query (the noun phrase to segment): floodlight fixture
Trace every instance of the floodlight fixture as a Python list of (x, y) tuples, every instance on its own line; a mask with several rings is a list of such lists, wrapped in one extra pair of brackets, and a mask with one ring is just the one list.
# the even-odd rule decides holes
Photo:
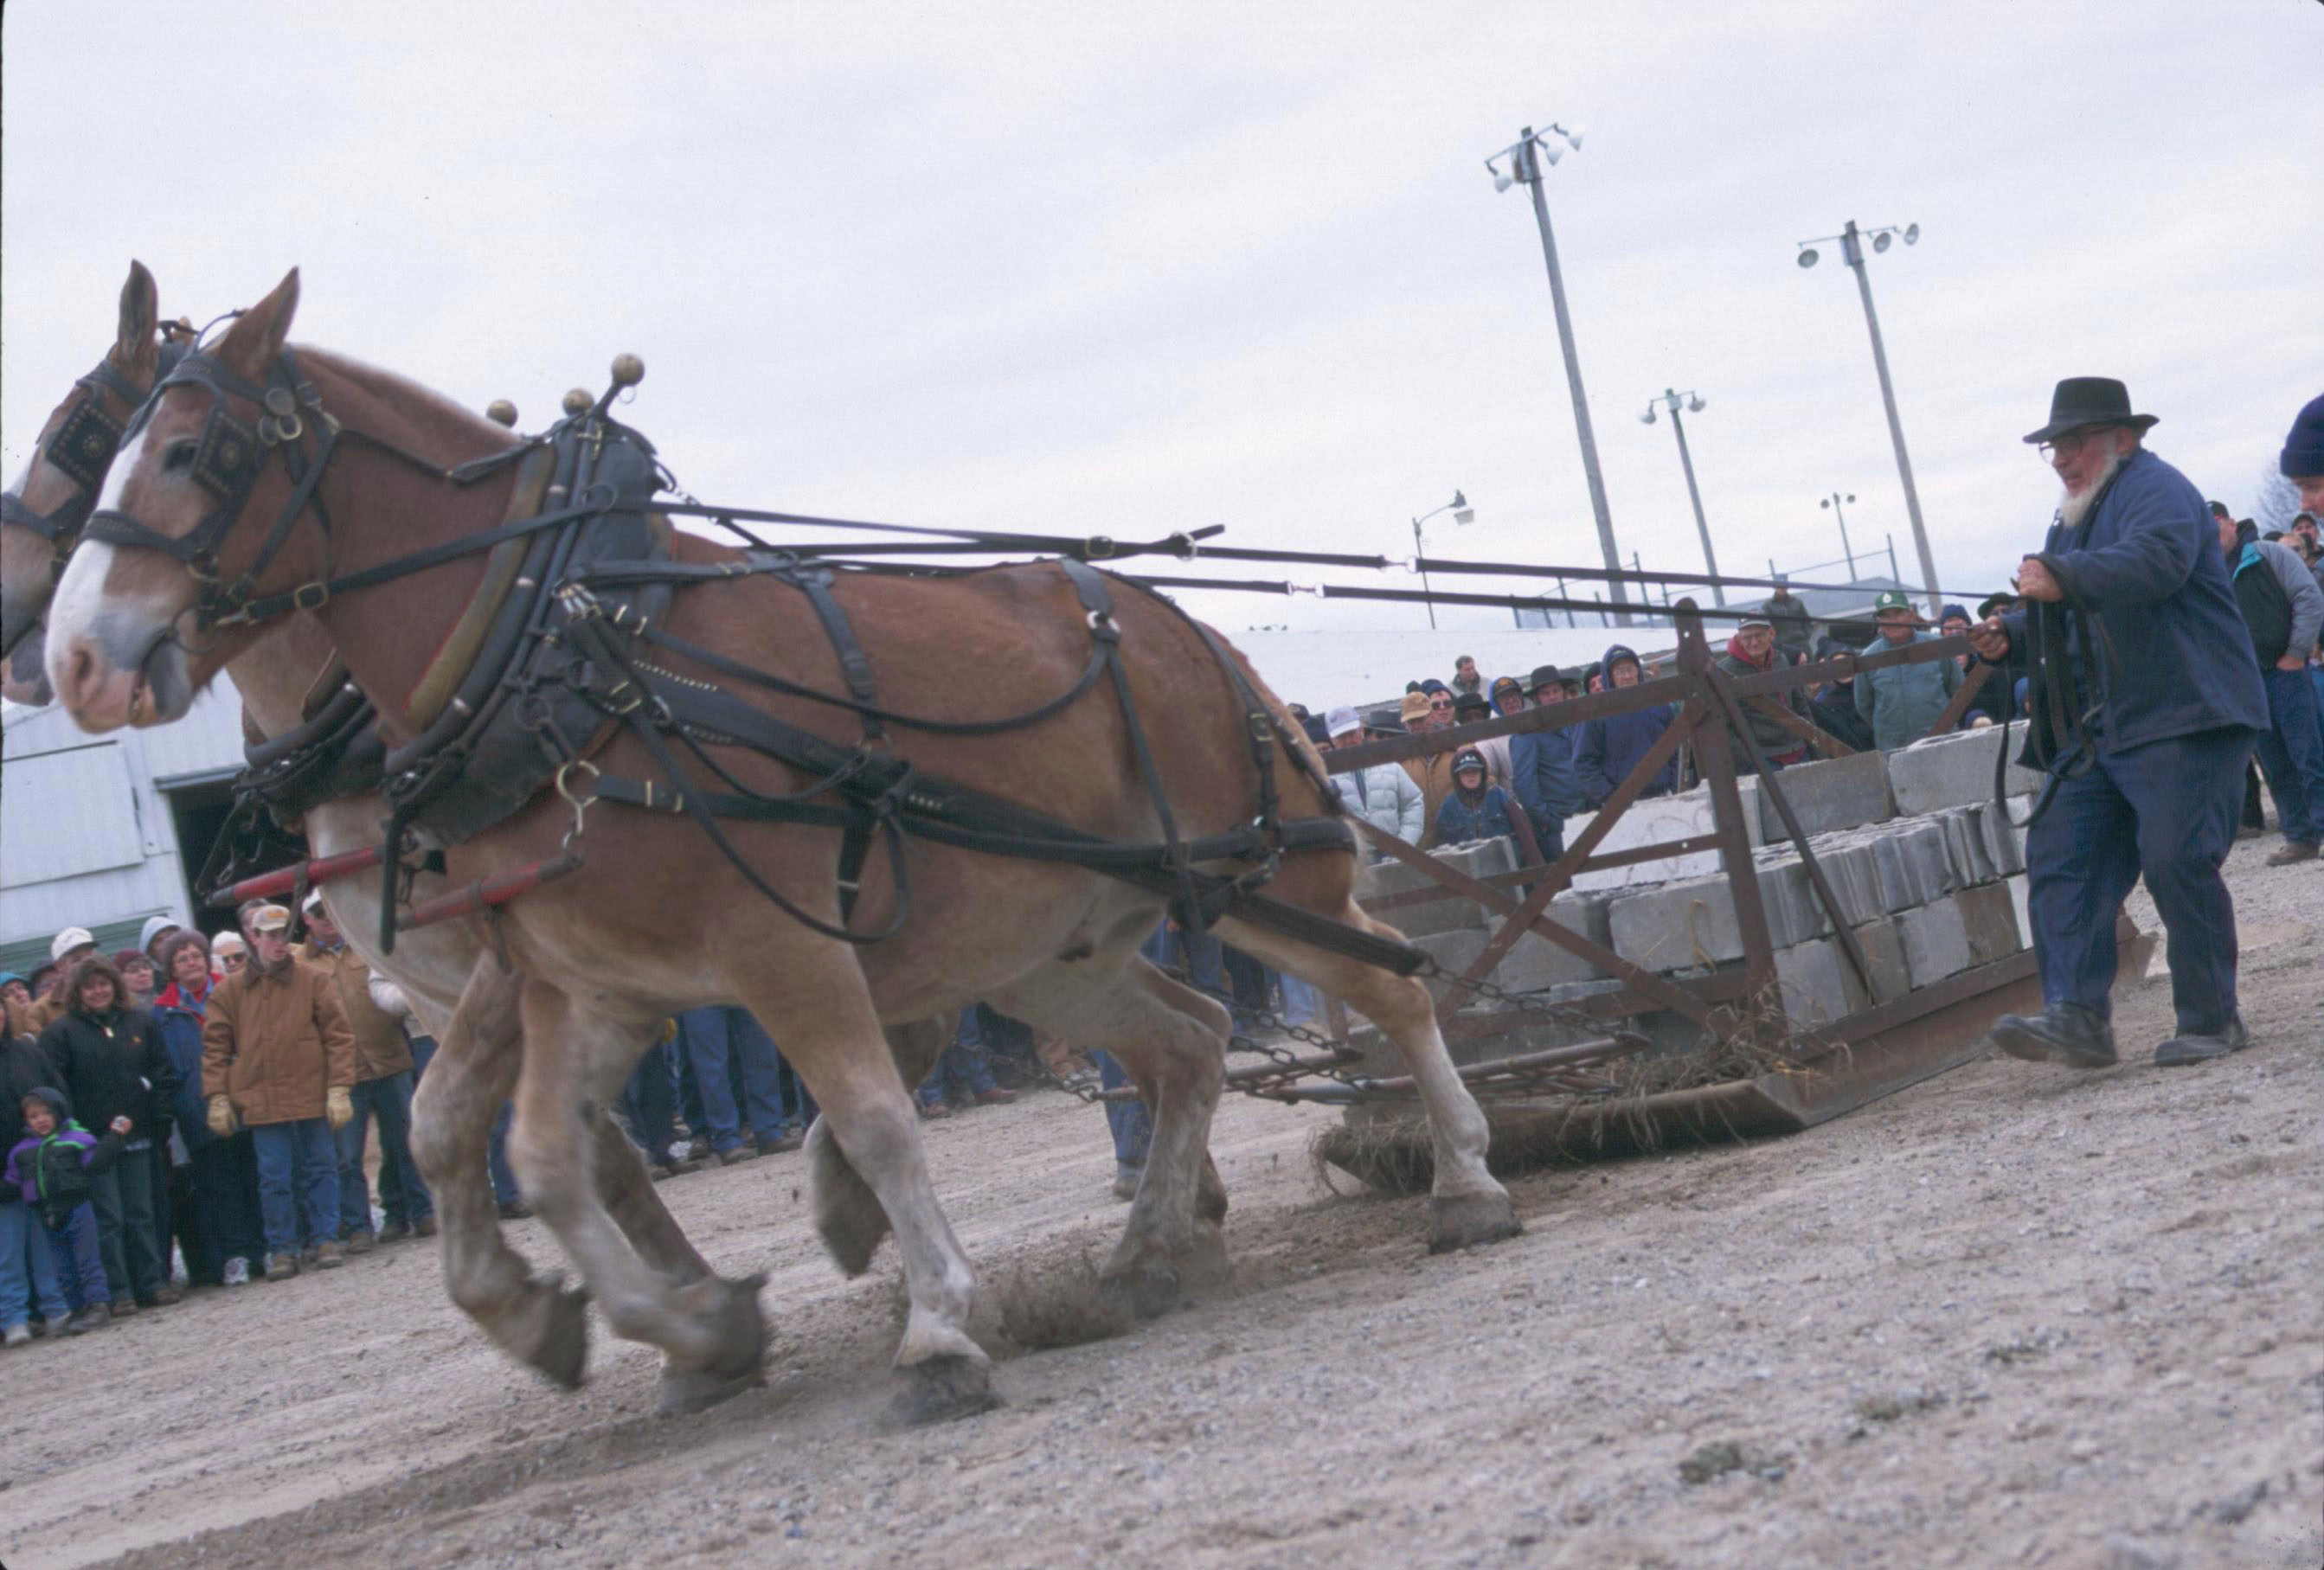
[(1657, 418), (1655, 405), (1650, 401), (1638, 418), (1642, 424), (1651, 426), (1656, 423)]
[(1700, 412), (1705, 406), (1705, 401), (1699, 394), (1692, 393), (1688, 397), (1687, 409), (1689, 412)]
[(1907, 225), (1903, 232), (1904, 242), (1908, 246), (1916, 244), (1920, 233), (1917, 222)]
[(1814, 267), (1819, 260), (1819, 252), (1814, 247), (1803, 245), (1796, 259), (1797, 265), (1804, 270)]

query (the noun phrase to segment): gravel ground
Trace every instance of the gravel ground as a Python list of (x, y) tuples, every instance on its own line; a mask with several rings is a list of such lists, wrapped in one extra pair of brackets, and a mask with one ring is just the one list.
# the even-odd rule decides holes
[[(588, 1389), (559, 1397), (498, 1358), (449, 1307), (428, 1245), (410, 1243), (286, 1285), (208, 1292), (93, 1336), (0, 1356), (9, 1421), (0, 1454), (0, 1556), (13, 1570), (84, 1565), (604, 1565), (1136, 1563), (1210, 1565), (2314, 1566), (2324, 1561), (2324, 1216), (2318, 1126), (2324, 1098), (2324, 874), (2261, 867), (2273, 837), (2236, 849), (2251, 1052), (2207, 1068), (2163, 1072), (2145, 1060), (2169, 1024), (2168, 984), (2126, 982), (2116, 996), (2127, 1065), (2093, 1076), (1987, 1058), (1794, 1139), (1545, 1172), (1515, 1184), (1524, 1237), (1446, 1259), (1424, 1254), (1421, 1203), (1326, 1192), (1304, 1155), (1323, 1113), (1230, 1099), (1213, 1144), (1236, 1206), (1226, 1229), (1236, 1271), (1187, 1308), (1107, 1342), (1009, 1356), (996, 1373), (1006, 1407), (963, 1424), (895, 1433), (881, 1427), (899, 1302), (891, 1249), (863, 1282), (840, 1281), (809, 1237), (797, 1155), (681, 1178), (664, 1191), (707, 1256), (729, 1274), (766, 1268), (778, 1344), (770, 1386), (697, 1419), (652, 1420), (653, 1355), (600, 1336)], [(1055, 1094), (927, 1126), (934, 1175), (992, 1302), (1065, 1301), (1120, 1224), (1099, 1114)], [(537, 1224), (520, 1225), (519, 1246), (554, 1257)]]

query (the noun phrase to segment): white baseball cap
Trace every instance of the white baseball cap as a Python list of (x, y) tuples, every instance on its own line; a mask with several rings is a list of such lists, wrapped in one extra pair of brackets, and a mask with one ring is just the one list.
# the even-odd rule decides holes
[(51, 943), (51, 957), (52, 961), (60, 961), (73, 950), (85, 946), (94, 946), (95, 939), (90, 930), (80, 927), (69, 927), (57, 933)]
[(1326, 734), (1334, 738), (1362, 730), (1362, 721), (1351, 707), (1341, 706), (1330, 710), (1326, 723)]

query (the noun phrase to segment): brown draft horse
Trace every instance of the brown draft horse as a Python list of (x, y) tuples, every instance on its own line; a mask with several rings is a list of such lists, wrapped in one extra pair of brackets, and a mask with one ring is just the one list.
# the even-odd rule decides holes
[[(1136, 949), (1161, 915), (1160, 897), (1080, 868), (911, 843), (914, 920), (893, 940), (861, 948), (818, 934), (774, 910), (685, 822), (602, 806), (589, 822), (586, 868), (508, 906), (503, 928), (519, 972), (525, 1050), (511, 1152), (527, 1189), (597, 1295), (616, 1334), (660, 1346), (669, 1377), (706, 1391), (753, 1377), (763, 1335), (751, 1283), (670, 1281), (641, 1259), (600, 1207), (589, 1176), (597, 1109), (615, 1096), (655, 1020), (682, 1006), (724, 999), (752, 1009), (798, 1068), (862, 1189), (862, 1226), (893, 1225), (911, 1302), (897, 1358), (917, 1417), (977, 1409), (989, 1402), (989, 1360), (964, 1330), (974, 1278), (927, 1184), (910, 1097), (880, 1033), (882, 1021), (921, 1021), (982, 996), (1056, 1034), (1116, 1053), (1156, 1105), (1153, 1153), (1105, 1278), (1143, 1302), (1166, 1290), (1224, 1206), (1204, 1152), (1220, 1088), (1226, 1011), (1140, 960)], [(835, 590), (896, 710), (965, 720), (1026, 711), (1070, 685), (1087, 652), (1086, 621), (1064, 576), (1039, 565), (944, 579), (844, 574)], [(61, 699), (89, 730), (166, 721), (257, 633), (230, 625), (198, 636), (198, 580), (165, 554), (95, 542), (75, 554), (50, 611), (49, 673)], [(1485, 1167), (1486, 1124), (1451, 1065), (1424, 986), (1230, 918), (1222, 936), (1351, 1003), (1397, 1042), (1416, 1079), (1434, 1131), (1433, 1247), (1490, 1240), (1516, 1231), (1514, 1207)], [(1254, 791), (1235, 692), (1194, 627), (1145, 594), (1122, 592), (1116, 611), (1132, 693), (1183, 831), (1201, 837), (1248, 820)], [(899, 747), (927, 771), (1122, 841), (1157, 838), (1157, 807), (1139, 783), (1120, 706), (1087, 697), (1028, 730), (996, 738), (908, 734)], [(505, 517), (511, 479), (462, 490), (356, 446), (320, 482), (333, 531), (298, 528), (257, 583), (269, 592), (473, 535)], [(471, 556), (320, 605), (315, 616), (399, 740), (400, 712), (484, 574)], [(820, 627), (789, 590), (748, 577), (680, 592), (663, 623), (673, 635), (752, 666), (838, 689), (837, 661)], [(402, 379), (320, 351), (300, 350), (304, 373), (337, 421), (449, 466), (503, 449), (509, 435)], [(171, 539), (193, 534), (212, 506), (189, 473), (211, 409), (222, 399), (247, 423), (260, 412), (233, 394), (168, 388), (106, 482), (102, 506)], [(823, 922), (837, 921), (836, 831), (738, 822), (729, 831), (757, 872)], [(552, 858), (576, 813), (549, 792), (451, 853), (457, 882)], [(1286, 858), (1269, 893), (1362, 930), (1386, 932), (1352, 903), (1353, 855), (1322, 851)], [(285, 345), (297, 297), (296, 271), (222, 337), (215, 357), (234, 376), (262, 381)], [(246, 569), (290, 484), (270, 467), (223, 537), (220, 577)], [(724, 762), (742, 787), (773, 794), (807, 784), (786, 767), (737, 750)], [(792, 725), (829, 736), (835, 722), (820, 706), (751, 688), (739, 696)], [(1306, 774), (1278, 757), (1274, 784), (1290, 817), (1333, 811)], [(876, 858), (864, 877), (855, 923), (877, 932), (896, 910), (888, 867)], [(596, 757), (606, 771), (656, 777), (650, 754), (625, 732)], [(715, 563), (734, 553), (681, 535), (678, 560)], [(711, 674), (671, 658), (680, 677)]]
[[(485, 955), (470, 927), (447, 923), (414, 931), (388, 959), (373, 952), (381, 875), (365, 871), (322, 885), (326, 907), (374, 970), (396, 982), (441, 1046), (422, 1083), (422, 1102), (433, 1111), (415, 1122), (415, 1153), (438, 1203), (449, 1294), (503, 1348), (567, 1388), (581, 1382), (586, 1347), (584, 1295), (539, 1275), (503, 1241), (484, 1160), (493, 1110), (507, 1099), (519, 1074), (518, 978)], [(121, 296), (118, 332), (100, 371), (77, 383), (44, 422), (31, 462), (14, 486), (0, 537), (12, 661), (7, 697), (39, 705), (51, 701), (44, 669), (20, 682), (15, 675), (44, 651), (41, 619), (48, 608), (55, 563), (71, 552), (79, 510), (110, 466), (111, 455), (97, 448), (64, 454), (76, 473), (60, 468), (53, 454), (62, 433), (125, 426), (157, 376), (157, 292), (149, 271), (134, 262)], [(327, 636), (305, 615), (273, 625), (227, 666), (251, 721), (268, 738), (299, 724), (304, 702), (334, 656)], [(604, 1127), (593, 1144), (599, 1195), (635, 1248), (659, 1270), (682, 1281), (713, 1273), (665, 1209), (628, 1140)], [(315, 856), (331, 856), (374, 845), (387, 806), (374, 792), (315, 806), (300, 824)], [(939, 1032), (923, 1024), (897, 1047), (924, 1065), (942, 1045)], [(475, 993), (457, 1031), (452, 1018), (473, 976)], [(441, 879), (423, 873), (419, 897), (444, 891)], [(93, 422), (80, 411), (92, 403), (104, 419)]]

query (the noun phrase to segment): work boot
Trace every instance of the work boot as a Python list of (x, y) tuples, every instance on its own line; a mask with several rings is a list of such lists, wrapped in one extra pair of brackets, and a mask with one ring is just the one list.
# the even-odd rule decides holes
[(1117, 1199), (1128, 1201), (1135, 1198), (1143, 1171), (1142, 1166), (1118, 1162), (1116, 1178), (1111, 1188), (1112, 1196)]
[(2080, 1069), (2099, 1069), (2117, 1064), (2118, 1056), (2111, 1026), (2089, 1007), (2069, 1003), (2049, 1005), (2041, 1015), (2033, 1016), (2005, 1015), (1997, 1020), (1990, 1033), (1995, 1045), (2008, 1055), (2024, 1060), (2053, 1062)]
[[(370, 1229), (364, 1228), (351, 1232), (344, 1242), (344, 1253), (350, 1255), (359, 1255), (368, 1253), (374, 1247), (376, 1240)], [(336, 1255), (342, 1251), (334, 1245), (333, 1251)], [(319, 1249), (317, 1262), (320, 1264)]]
[(2279, 866), (2316, 859), (2324, 850), (2318, 842), (2288, 841), (2264, 859), (2267, 865)]
[(339, 1243), (327, 1240), (316, 1245), (314, 1262), (316, 1269), (337, 1268), (345, 1262), (345, 1255)]
[(513, 1221), (530, 1217), (534, 1213), (529, 1203), (521, 1198), (501, 1201), (496, 1209), (501, 1219)]
[(977, 1105), (985, 1106), (1001, 1105), (1011, 1103), (1017, 1098), (1013, 1090), (997, 1086), (978, 1095), (975, 1099)]
[(118, 1318), (131, 1317), (136, 1313), (138, 1306), (134, 1299), (131, 1298), (122, 1299), (109, 1306), (111, 1318)]
[(2162, 1042), (2155, 1051), (2154, 1060), (2159, 1067), (2186, 1066), (2212, 1060), (2243, 1050), (2249, 1045), (2249, 1035), (2239, 1017), (2232, 1017), (2218, 1034), (2181, 1033)]
[(432, 1214), (413, 1223), (411, 1228), (413, 1236), (424, 1239), (435, 1236), (438, 1231), (438, 1224)]
[(0, 1345), (11, 1348), (29, 1344), (32, 1337), (28, 1324), (20, 1323), (6, 1327), (5, 1333), (0, 1333)]
[(226, 1288), (249, 1284), (251, 1279), (250, 1262), (242, 1255), (227, 1258), (223, 1266), (221, 1284)]
[(790, 1152), (800, 1148), (803, 1143), (803, 1136), (786, 1132), (772, 1137), (761, 1137), (756, 1142), (757, 1152), (762, 1155), (772, 1155)]
[(761, 1152), (756, 1148), (738, 1144), (715, 1152), (717, 1161), (721, 1166), (730, 1166), (757, 1159)]
[[(377, 1234), (376, 1241), (383, 1245), (406, 1240), (411, 1235), (412, 1230), (409, 1224), (399, 1218), (391, 1218), (382, 1226)], [(361, 1252), (353, 1248), (353, 1239), (350, 1239), (351, 1252)]]
[(281, 1281), (294, 1278), (299, 1272), (299, 1262), (294, 1254), (287, 1253), (271, 1254), (265, 1262), (264, 1279), (269, 1281)]
[(163, 1307), (175, 1306), (183, 1300), (183, 1291), (172, 1283), (165, 1283), (148, 1299), (142, 1300), (142, 1307)]
[(943, 1119), (952, 1116), (952, 1109), (945, 1101), (921, 1101), (918, 1107), (918, 1115), (923, 1120), (930, 1121)]
[(77, 1336), (105, 1327), (114, 1316), (110, 1304), (92, 1301), (72, 1314), (64, 1324), (60, 1334), (65, 1336)]

